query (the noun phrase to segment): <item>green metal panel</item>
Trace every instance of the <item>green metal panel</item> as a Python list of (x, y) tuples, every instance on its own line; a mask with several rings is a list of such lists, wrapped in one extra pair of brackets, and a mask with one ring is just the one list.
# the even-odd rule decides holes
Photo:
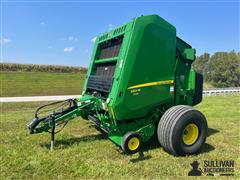
[[(95, 60), (96, 54), (96, 47), (101, 41), (97, 41), (104, 38), (104, 41), (113, 38), (114, 30), (99, 37), (97, 40), (95, 45), (90, 67), (89, 68), (88, 76), (89, 76), (95, 63), (102, 63), (112, 61), (117, 61), (114, 77), (114, 81), (112, 85), (112, 89), (108, 97), (110, 101), (109, 106), (113, 109), (116, 119), (121, 120), (142, 117), (146, 115), (151, 108), (166, 103), (172, 104), (174, 99), (172, 94), (170, 92), (170, 86), (173, 86), (174, 80), (175, 51), (176, 43), (176, 32), (175, 27), (156, 15), (152, 15), (148, 16), (142, 16), (133, 20), (125, 25), (127, 27), (124, 33), (124, 40), (118, 57), (111, 58), (100, 60)], [(130, 88), (137, 85), (145, 85), (138, 88)], [(85, 82), (84, 90), (86, 90), (86, 84)]]
[[(135, 20), (128, 50), (123, 60), (122, 74), (119, 81), (119, 85), (116, 89), (117, 94), (114, 99), (114, 108), (117, 119), (120, 120), (135, 118), (145, 116), (150, 109), (158, 105), (171, 102), (173, 98), (170, 94), (170, 85), (174, 83), (169, 83), (158, 85), (150, 85), (143, 87), (130, 89), (130, 87), (147, 83), (174, 80), (175, 49), (176, 45), (176, 32), (174, 27), (158, 16), (154, 15), (149, 16), (141, 16)], [(121, 93), (122, 91), (122, 96), (117, 96)]]

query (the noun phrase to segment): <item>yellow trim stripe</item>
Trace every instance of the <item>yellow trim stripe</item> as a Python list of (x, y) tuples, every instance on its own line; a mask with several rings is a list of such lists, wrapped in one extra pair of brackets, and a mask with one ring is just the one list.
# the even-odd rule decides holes
[(113, 124), (117, 125), (116, 124), (116, 120), (114, 111), (112, 107), (109, 109), (111, 109), (112, 119)]
[(132, 89), (144, 87), (153, 86), (159, 85), (172, 84), (174, 83), (174, 80), (167, 80), (163, 81), (158, 81), (154, 82), (146, 83), (141, 84), (128, 87), (128, 89)]
[(113, 108), (112, 111), (113, 118), (115, 121), (115, 114)]

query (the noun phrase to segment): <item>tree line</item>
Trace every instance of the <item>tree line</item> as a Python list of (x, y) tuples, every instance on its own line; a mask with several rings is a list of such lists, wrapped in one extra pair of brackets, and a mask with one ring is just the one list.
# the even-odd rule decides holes
[(232, 52), (217, 52), (212, 55), (208, 53), (204, 53), (203, 55), (197, 57), (193, 65), (194, 69), (198, 72), (202, 74), (203, 74), (204, 80), (204, 81), (208, 82), (214, 86), (217, 87), (239, 87), (240, 85), (240, 52), (230, 51)]

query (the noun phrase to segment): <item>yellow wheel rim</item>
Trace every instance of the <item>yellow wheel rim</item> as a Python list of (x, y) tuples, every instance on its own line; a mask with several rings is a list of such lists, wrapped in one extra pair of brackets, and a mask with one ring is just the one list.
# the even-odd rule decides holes
[(132, 151), (136, 150), (138, 148), (140, 144), (140, 140), (136, 137), (132, 137), (128, 142), (128, 148)]
[(187, 145), (191, 145), (195, 143), (197, 139), (199, 134), (199, 130), (196, 124), (192, 123), (191, 123), (189, 124), (185, 127), (185, 128), (183, 132), (182, 139), (183, 137), (183, 142)]

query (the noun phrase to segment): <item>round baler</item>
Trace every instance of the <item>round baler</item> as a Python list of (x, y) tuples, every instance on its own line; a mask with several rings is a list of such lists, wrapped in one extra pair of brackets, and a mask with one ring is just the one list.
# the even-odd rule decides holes
[(195, 50), (188, 44), (176, 36), (176, 31), (175, 27), (157, 15), (150, 15), (146, 16), (141, 16), (111, 31), (98, 36), (95, 43), (81, 98), (68, 100), (61, 102), (56, 102), (50, 105), (58, 105), (55, 111), (46, 116), (40, 117), (40, 112), (49, 106), (40, 107), (37, 111), (33, 120), (28, 126), (31, 134), (50, 131), (51, 129), (52, 137), (52, 146), (54, 140), (55, 126), (64, 123), (63, 126), (71, 119), (81, 115), (83, 119), (92, 121), (96, 126), (108, 134), (109, 139), (121, 147), (126, 154), (133, 154), (141, 150), (145, 143), (155, 134), (157, 134), (158, 140), (162, 147), (171, 154), (176, 155), (184, 155), (198, 153), (206, 140), (207, 130), (207, 123), (206, 119), (202, 113), (193, 107), (202, 101), (202, 90), (203, 80), (202, 75), (197, 73), (193, 70), (192, 65), (195, 59)]

